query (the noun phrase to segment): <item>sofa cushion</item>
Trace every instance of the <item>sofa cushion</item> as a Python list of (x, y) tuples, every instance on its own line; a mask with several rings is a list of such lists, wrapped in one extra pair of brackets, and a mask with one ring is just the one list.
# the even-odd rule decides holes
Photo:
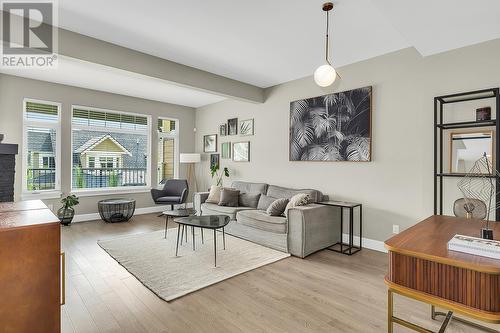
[(202, 215), (214, 215), (221, 214), (228, 215), (231, 219), (232, 220), (236, 219), (236, 214), (238, 211), (245, 210), (252, 210), (255, 208), (245, 207), (234, 207), (220, 206), (216, 204), (210, 203), (206, 203), (206, 202), (202, 204), (201, 205), (201, 211)]
[(255, 193), (240, 193), (239, 196), (239, 206), (257, 208), (257, 207), (261, 194), (259, 193), (253, 194)]
[(236, 189), (228, 188), (222, 188), (220, 197), (219, 206), (223, 206), (236, 207), (239, 205), (239, 195), (240, 191)]
[(220, 186), (212, 185), (210, 189), (210, 191), (208, 197), (205, 202), (218, 204), (220, 200), (221, 191), (222, 189)]
[(266, 213), (271, 216), (282, 216), (289, 201), (289, 200), (285, 198), (279, 198), (281, 199), (277, 199), (267, 208)]
[(245, 193), (258, 193), (265, 194), (267, 191), (268, 185), (264, 183), (255, 183), (238, 181), (234, 181), (231, 186), (233, 188), (240, 190), (240, 192)]
[(265, 211), (259, 210), (243, 210), (237, 212), (236, 216), (237, 222), (242, 224), (253, 228), (276, 233), (282, 233), (282, 234), (287, 232), (287, 221), (285, 217), (279, 216), (269, 216)]
[(323, 194), (319, 191), (311, 189), (295, 189), (282, 187), (273, 185), (269, 185), (266, 195), (276, 198), (285, 198), (289, 199), (295, 195), (300, 193), (304, 193), (309, 195), (310, 199), (310, 203), (315, 203), (323, 200)]
[(257, 207), (257, 209), (262, 210), (267, 210), (267, 208), (278, 198), (275, 198), (262, 194), (259, 199)]

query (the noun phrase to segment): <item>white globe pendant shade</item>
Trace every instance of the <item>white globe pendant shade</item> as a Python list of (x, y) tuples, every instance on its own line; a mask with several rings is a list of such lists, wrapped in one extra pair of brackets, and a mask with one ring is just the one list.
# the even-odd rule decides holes
[(337, 74), (335, 70), (332, 66), (328, 64), (324, 64), (316, 69), (314, 73), (314, 79), (317, 85), (324, 87), (331, 86), (329, 85), (333, 84), (337, 76)]

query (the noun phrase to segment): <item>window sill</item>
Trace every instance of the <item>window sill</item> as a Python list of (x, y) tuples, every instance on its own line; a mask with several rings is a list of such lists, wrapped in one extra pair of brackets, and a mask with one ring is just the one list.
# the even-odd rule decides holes
[(135, 187), (133, 188), (115, 188), (109, 189), (111, 188), (102, 189), (96, 190), (98, 189), (84, 189), (72, 190), (71, 193), (76, 195), (79, 197), (102, 196), (118, 194), (126, 194), (145, 193), (149, 193), (151, 189), (150, 187)]
[(63, 192), (59, 191), (41, 191), (39, 192), (25, 192), (21, 194), (21, 200), (25, 200), (44, 199), (60, 199)]

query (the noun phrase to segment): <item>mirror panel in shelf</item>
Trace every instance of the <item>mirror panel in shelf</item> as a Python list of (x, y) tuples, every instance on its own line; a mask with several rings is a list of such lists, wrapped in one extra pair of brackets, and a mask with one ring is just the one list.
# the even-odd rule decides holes
[(457, 173), (461, 174), (468, 173), (471, 169), (476, 161), (485, 154), (494, 166), (494, 130), (478, 131), (455, 131), (450, 133), (450, 159), (449, 163), (450, 167), (450, 173)]

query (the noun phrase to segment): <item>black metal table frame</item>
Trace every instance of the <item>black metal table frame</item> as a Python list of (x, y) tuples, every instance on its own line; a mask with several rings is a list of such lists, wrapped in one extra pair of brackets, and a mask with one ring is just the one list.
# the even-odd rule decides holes
[[(214, 235), (214, 266), (217, 267), (217, 231), (218, 229), (222, 229), (223, 241), (223, 250), (227, 249), (226, 248), (225, 235), (225, 231), (224, 227), (220, 227), (218, 228), (206, 228), (207, 229), (213, 229)], [(185, 230), (186, 240), (187, 243), (187, 228), (191, 225), (184, 224), (179, 222), (174, 220), (178, 225), (177, 239), (175, 256), (177, 257), (178, 255), (179, 240), (182, 238), (181, 234), (181, 230), (182, 228), (182, 233), (184, 236), (184, 229)], [(195, 251), (195, 235), (194, 230), (195, 226), (191, 226), (192, 227), (192, 235), (193, 247), (193, 251)], [(198, 227), (201, 229), (202, 237), (202, 242), (203, 240), (203, 229), (206, 227)], [(181, 241), (181, 246), (182, 244), (182, 239)]]
[[(334, 203), (328, 204), (323, 202), (319, 202), (319, 204), (335, 207), (339, 207), (341, 209), (340, 228), (340, 241), (327, 248), (328, 250), (347, 255), (351, 255), (359, 252), (362, 248), (362, 204), (357, 204), (352, 206), (342, 205), (341, 203), (335, 204)], [(344, 208), (349, 209), (349, 243), (344, 243), (343, 238), (343, 224)], [(354, 208), (359, 208), (359, 246), (354, 245)], [(336, 246), (340, 246), (340, 250), (333, 248)]]
[[(171, 211), (166, 211), (161, 214), (160, 216), (165, 216), (165, 224), (164, 239), (166, 239), (167, 235), (167, 231), (169, 219), (175, 220), (173, 218), (188, 217), (197, 213), (193, 209), (193, 214), (189, 214), (176, 215), (178, 214), (172, 215), (168, 213)], [(183, 224), (181, 240), (181, 246), (184, 235), (184, 231), (185, 233), (185, 240), (187, 243), (187, 229), (185, 232), (185, 227)], [(201, 230), (202, 244), (204, 244), (204, 239), (203, 228), (200, 228)]]

